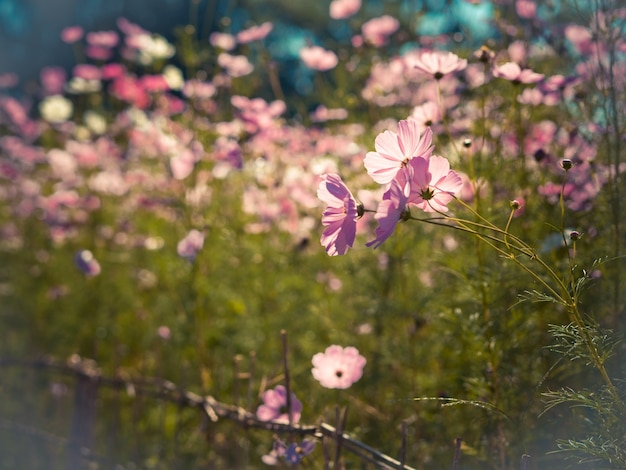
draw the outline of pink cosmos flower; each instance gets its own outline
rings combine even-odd
[[[164,325],[162,325],[157,328],[157,334],[161,339],[165,340],[169,340],[171,336],[171,331],[169,327]]]
[[[411,120],[403,120],[398,123],[398,133],[388,130],[378,135],[375,140],[376,152],[368,152],[364,160],[364,164],[370,177],[380,184],[387,184],[394,178],[400,169],[405,167],[409,160],[418,156],[428,158],[432,153],[432,132],[429,127],[420,137],[419,124]]]
[[[113,55],[112,49],[105,47],[88,45],[85,49],[86,56],[92,59],[100,61],[106,61],[110,59]]]
[[[123,75],[114,79],[110,86],[109,91],[113,96],[121,100],[132,104],[140,109],[145,109],[150,103],[150,97],[141,85],[141,82],[136,77],[129,75]]]
[[[427,74],[431,75],[437,80],[439,80],[449,73],[460,71],[467,67],[467,59],[461,59],[454,53],[447,51],[425,51],[420,56],[415,59],[414,66],[417,69]]]
[[[218,55],[217,61],[219,66],[224,69],[229,76],[236,78],[250,74],[254,70],[254,66],[249,61],[247,57],[243,55],[233,55],[223,52]]]
[[[310,116],[313,122],[323,122],[331,120],[342,120],[348,118],[348,111],[344,108],[328,108],[323,105],[319,105],[315,110]]]
[[[61,37],[62,41],[69,44],[74,43],[81,39],[83,37],[84,31],[82,27],[78,26],[71,26],[67,27],[61,31]]]
[[[236,40],[234,36],[230,34],[226,33],[217,32],[213,32],[209,37],[209,41],[211,45],[217,48],[221,49],[225,51],[229,51],[233,49],[236,45]]]
[[[90,64],[76,64],[73,69],[73,76],[81,78],[85,80],[100,80],[102,76],[100,68],[94,65]]]
[[[414,107],[412,112],[408,119],[415,121],[419,124],[419,128],[420,132],[425,132],[427,128],[431,127],[441,122],[441,110],[437,103],[433,101],[427,101],[421,105]]]
[[[61,94],[62,92],[67,78],[65,70],[61,67],[49,66],[51,67],[44,67],[40,73],[40,80],[42,84],[44,95],[48,96],[52,95]]]
[[[585,56],[592,55],[595,51],[595,47],[598,47],[598,42],[594,41],[592,32],[589,29],[579,25],[571,24],[565,27],[564,33],[565,37],[571,42],[578,53]],[[603,48],[600,43],[600,48]]]
[[[537,6],[534,0],[516,0],[515,4],[516,12],[520,18],[531,19],[535,18],[537,15]]]
[[[270,22],[265,22],[260,25],[253,26],[244,30],[240,31],[236,36],[237,41],[242,44],[249,43],[255,41],[264,39],[273,29],[273,24]]]
[[[164,76],[160,74],[147,74],[139,78],[139,82],[141,87],[147,92],[151,93],[162,92],[170,89],[170,88]]]
[[[273,127],[277,118],[286,111],[286,104],[281,100],[276,100],[268,103],[261,98],[256,98],[250,99],[244,96],[236,95],[231,96],[231,104],[239,110],[238,116],[244,123],[245,130],[250,133],[256,133]]]
[[[107,48],[112,48],[118,45],[119,39],[118,33],[114,31],[98,31],[96,32],[91,32],[86,35],[86,40],[89,45]]]
[[[361,7],[361,0],[333,0],[330,5],[330,17],[334,19],[344,19],[352,16],[358,12]]]
[[[186,259],[190,261],[194,260],[198,253],[202,249],[204,242],[204,234],[196,229],[192,229],[177,245],[177,252],[179,256]]]
[[[366,41],[377,47],[379,47],[386,44],[390,35],[397,31],[400,25],[399,21],[395,18],[389,15],[385,15],[380,17],[374,18],[369,20],[362,25],[362,35],[365,41]]]
[[[314,378],[325,388],[338,389],[347,389],[361,378],[363,373],[363,369],[366,364],[366,360],[355,347],[348,347],[344,348],[337,345],[332,345],[327,347],[324,353],[318,353],[313,356],[312,361],[313,366],[312,373]]]
[[[337,66],[338,59],[335,53],[329,50],[327,50],[319,46],[309,46],[301,49],[299,54],[301,59],[308,68],[321,71],[327,71]]]
[[[512,62],[508,62],[499,66],[494,66],[493,73],[494,77],[502,78],[510,81],[514,83],[519,83],[532,84],[541,81],[544,77],[544,75],[535,72],[530,69],[523,69],[516,63]]]
[[[102,80],[111,80],[123,76],[126,72],[125,66],[119,63],[110,63],[102,66],[101,70],[102,74]]]
[[[327,204],[322,217],[322,223],[326,228],[321,237],[320,241],[329,256],[343,255],[347,252],[348,247],[352,247],[355,239],[357,221],[359,217],[359,206],[349,190],[338,175],[333,174],[323,176],[317,192],[318,198]]]
[[[289,417],[287,410],[287,393],[284,385],[279,385],[273,389],[268,390],[263,393],[263,404],[258,407],[256,414],[259,419],[263,421],[270,421],[288,423]],[[292,424],[298,423],[301,417],[302,403],[298,400],[293,392],[291,392],[290,400],[291,404],[291,420]]]
[[[388,189],[383,196],[383,199],[378,206],[376,213],[374,217],[378,224],[375,232],[376,238],[365,245],[369,247],[377,248],[393,234],[398,223],[402,219],[408,214],[407,206],[410,194],[410,178],[412,170],[409,167],[407,172],[400,172],[391,182]]]
[[[461,178],[457,173],[450,169],[449,162],[446,158],[438,156],[432,156],[428,159],[420,157],[411,160],[409,163],[412,169],[411,192],[409,199],[409,203],[417,206],[426,212],[448,212],[447,204],[452,200],[454,196],[463,186],[463,182]]]
[[[0,89],[13,87],[17,85],[19,80],[18,76],[14,73],[10,72],[6,73],[0,73]]]

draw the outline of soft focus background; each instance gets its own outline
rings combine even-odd
[[[223,419],[215,422],[174,393],[184,389],[255,413],[266,391],[286,382],[281,331],[286,333],[290,387],[303,405],[302,424],[337,423],[337,410],[347,408],[346,433],[416,469],[466,468],[487,469],[542,468],[626,468],[624,386],[626,349],[619,340],[624,331],[624,206],[626,11],[619,2],[503,0],[493,1],[366,0],[346,18],[330,18],[330,1],[120,0],[0,0],[0,413],[0,468],[266,468],[275,433]],[[435,154],[446,157],[465,182],[448,214],[468,220],[479,236],[415,220],[399,223],[394,235],[375,251],[364,244],[375,237],[374,213],[385,189],[368,177],[362,162],[381,132],[397,130],[399,120],[408,118],[433,131]],[[357,241],[346,256],[329,257],[320,243],[324,205],[316,195],[326,173],[338,173],[368,210],[358,223]],[[345,390],[326,389],[311,376],[311,357],[332,345],[355,346],[367,361],[362,378]],[[377,468],[348,452],[332,466],[332,441],[325,440],[298,464],[304,468]],[[425,52],[450,51],[468,63],[438,74],[415,68]],[[502,238],[505,227],[512,245],[522,238],[530,248],[515,253],[519,266],[478,239],[486,233]],[[544,292],[562,278],[565,305]],[[586,328],[572,323],[571,302],[581,306]],[[321,47],[308,62],[301,52],[313,44]],[[605,384],[610,374],[617,385],[613,396]],[[600,355],[584,353],[586,337]],[[280,438],[295,443],[297,434],[281,433]],[[562,160],[572,161],[566,175]]]

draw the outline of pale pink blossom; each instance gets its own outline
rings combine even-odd
[[[61,67],[52,66],[50,67],[44,67],[40,73],[40,79],[43,89],[44,96],[54,95],[62,93],[63,91],[67,76],[65,70]]]
[[[331,120],[342,120],[348,118],[348,111],[344,108],[328,108],[323,105],[319,105],[311,115],[312,121],[317,122],[323,122]]]
[[[236,45],[236,40],[235,36],[227,33],[217,32],[213,32],[209,37],[209,41],[211,45],[217,48],[221,49],[225,51],[229,51],[233,49]]]
[[[210,82],[203,81],[195,79],[191,79],[186,81],[182,89],[183,95],[189,98],[206,99],[211,98],[216,92],[216,88],[214,84]]]
[[[362,35],[365,41],[370,43],[375,46],[379,47],[385,45],[391,35],[397,31],[400,25],[399,21],[395,18],[389,15],[385,15],[380,17],[374,18],[369,20],[362,25]]]
[[[428,159],[420,157],[412,159],[409,163],[412,169],[411,192],[408,203],[414,205],[426,212],[448,212],[447,204],[453,199],[455,194],[461,190],[463,186],[463,182],[460,176],[450,168],[449,162],[446,158],[438,156],[432,156]]]
[[[435,101],[427,101],[421,105],[414,107],[412,112],[408,119],[408,120],[412,120],[418,123],[420,132],[425,132],[427,128],[432,127],[441,122],[442,119],[440,106]]]
[[[78,41],[83,37],[84,31],[82,27],[78,26],[71,26],[64,28],[61,32],[61,37],[62,41],[69,44],[74,43]]]
[[[244,96],[235,95],[231,97],[231,104],[239,110],[239,117],[244,123],[245,130],[250,133],[254,133],[274,127],[276,119],[286,111],[286,104],[281,100],[276,100],[268,103],[261,98],[256,98],[250,99]]]
[[[185,237],[178,242],[177,247],[177,252],[179,256],[190,261],[194,260],[201,249],[203,248],[205,235],[201,232],[193,228]]]
[[[260,25],[250,27],[237,33],[236,38],[238,42],[242,44],[249,43],[255,41],[264,39],[273,29],[273,23],[269,22],[265,22]]]
[[[162,325],[157,328],[157,334],[161,339],[165,340],[169,340],[171,337],[171,331],[169,327],[164,325]]]
[[[369,247],[377,248],[393,234],[399,221],[409,215],[409,210],[407,207],[411,190],[410,179],[412,170],[408,169],[407,171],[398,173],[397,177],[392,180],[387,191],[383,194],[383,199],[378,206],[374,217],[378,224],[375,232],[376,238],[365,245]]]
[[[285,423],[297,424],[300,420],[302,408],[302,403],[298,400],[293,392],[290,393],[291,415],[291,421],[287,408],[287,394],[286,389],[283,385],[279,385],[273,389],[267,390],[263,394],[263,404],[258,407],[256,414],[259,419],[263,421],[271,421]]]
[[[387,184],[395,177],[399,170],[405,167],[410,159],[420,156],[428,158],[432,153],[432,132],[429,127],[420,136],[419,123],[409,120],[403,120],[398,123],[398,133],[387,130],[377,136],[375,140],[376,152],[368,152],[364,160],[364,164],[369,175],[379,184]]]
[[[86,45],[85,52],[86,56],[94,60],[101,61],[106,61],[110,59],[113,55],[112,49],[106,47],[98,46]]]
[[[86,80],[100,80],[102,76],[100,68],[94,65],[90,64],[79,64],[73,67],[73,76]]]
[[[127,18],[121,17],[117,19],[116,23],[118,27],[124,34],[129,35],[134,35],[145,34],[149,32],[147,31],[136,24],[131,22]]]
[[[537,6],[535,0],[516,0],[515,4],[516,12],[520,18],[531,19],[536,18],[537,14]]]
[[[334,19],[343,19],[348,18],[354,15],[358,12],[361,7],[361,0],[333,0],[330,5],[329,10],[330,17]]]
[[[357,221],[360,215],[358,204],[339,176],[335,174],[323,175],[317,191],[318,198],[327,204],[322,217],[322,223],[326,228],[321,237],[320,241],[329,256],[345,255],[349,247],[352,247],[355,239]]]
[[[99,31],[95,32],[91,32],[86,35],[86,40],[89,45],[107,48],[113,48],[117,45],[119,41],[119,37],[117,32],[113,31]]]
[[[301,59],[307,67],[315,70],[326,71],[336,67],[338,60],[337,55],[333,52],[316,45],[302,48],[299,53]]]
[[[511,43],[507,48],[508,57],[508,61],[517,63],[518,64],[522,64],[526,62],[528,54],[528,49],[527,45],[524,41],[520,40],[516,40]]]
[[[218,55],[217,61],[219,66],[224,69],[228,75],[235,78],[250,74],[254,70],[254,66],[249,61],[247,57],[243,55],[233,55],[223,52]]]
[[[182,180],[188,177],[193,171],[197,159],[193,152],[189,149],[185,148],[175,155],[170,160],[170,169],[175,180]]]
[[[344,347],[337,345],[332,345],[327,347],[324,353],[318,353],[313,356],[312,361],[312,375],[323,387],[333,389],[346,389],[350,387],[362,377],[364,367],[367,361],[359,352],[355,347]]]
[[[543,79],[545,75],[534,72],[530,69],[523,69],[516,63],[512,62],[508,62],[498,66],[494,66],[493,73],[494,77],[502,78],[510,81],[514,83],[521,83],[530,84],[537,83]]]
[[[10,72],[6,73],[0,73],[0,89],[13,87],[17,85],[19,80],[17,74]]]
[[[463,70],[467,67],[467,60],[459,58],[456,54],[448,51],[424,51],[414,60],[414,67],[419,70],[427,74],[431,75],[438,80],[451,73]]]
[[[602,46],[596,41],[594,41],[592,33],[589,29],[583,26],[572,24],[566,26],[564,33],[565,37],[570,41],[578,53],[582,55],[587,56],[594,54],[596,51],[596,47],[600,47],[602,51]]]

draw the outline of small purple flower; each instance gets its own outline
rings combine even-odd
[[[259,419],[263,421],[272,421],[276,422],[289,423],[289,416],[287,410],[287,394],[284,386],[280,385],[272,389],[265,391],[263,395],[263,404],[258,407],[256,414]],[[299,422],[301,416],[302,404],[296,397],[292,391],[291,396],[291,423],[294,424]]]
[[[285,451],[284,457],[287,462],[293,465],[297,465],[305,456],[309,454],[315,449],[316,441],[304,439],[300,444],[296,443],[291,444]]]
[[[281,457],[285,459],[290,464],[294,466],[300,463],[303,458],[314,450],[317,441],[305,439],[300,443],[293,443],[288,446],[280,439],[276,438],[274,442],[272,450],[260,459],[267,465],[277,465]]]
[[[98,262],[94,257],[90,250],[82,250],[77,252],[75,256],[75,261],[76,265],[80,271],[88,277],[92,277],[96,276],[101,273],[101,268]]]
[[[198,253],[202,249],[204,242],[204,234],[196,229],[192,229],[182,240],[180,240],[177,246],[177,251],[178,255],[190,261],[194,261]]]

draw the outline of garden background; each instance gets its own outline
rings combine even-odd
[[[624,258],[624,195],[626,56],[626,7],[611,0],[385,1],[241,1],[58,2],[2,0],[0,10],[0,200],[0,468],[266,468],[468,468],[485,469],[626,468]],[[400,149],[432,139],[432,151],[398,157],[398,167],[443,156],[460,186],[449,192],[433,181],[419,193],[425,203],[394,207],[394,181],[381,184],[366,163],[385,151],[383,139],[397,140]],[[337,371],[355,373],[340,387],[318,378],[311,359],[333,345],[356,348],[366,363],[337,362]],[[283,386],[285,402],[272,422],[260,411]],[[344,215],[336,239],[319,238],[330,230],[332,208]],[[340,175],[339,200],[328,199],[329,175]],[[435,212],[433,196],[450,196]],[[355,243],[345,232],[357,228]],[[403,125],[420,134],[409,138]]]

